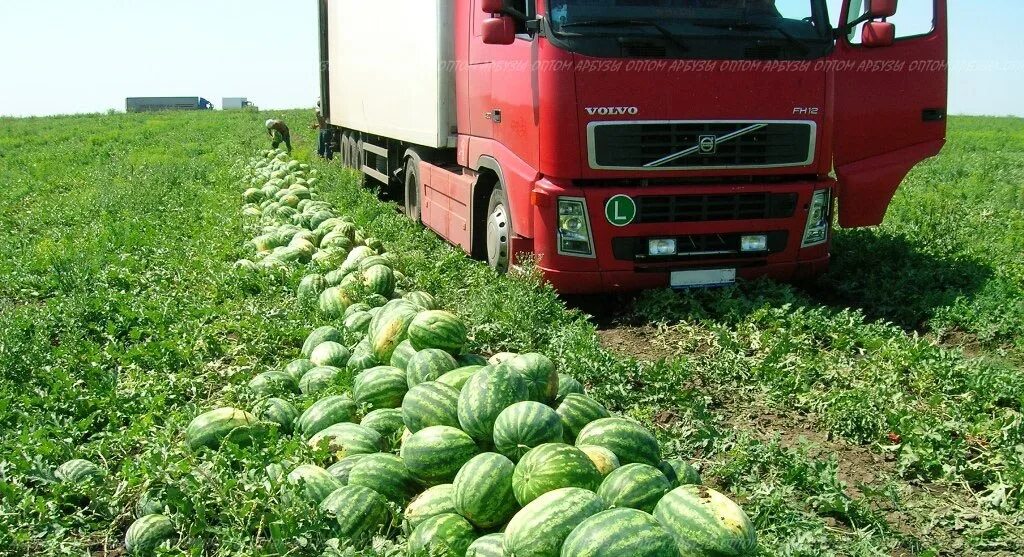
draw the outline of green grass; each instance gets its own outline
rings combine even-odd
[[[697,459],[708,482],[740,499],[758,526],[764,555],[930,555],[957,542],[958,554],[1021,552],[1021,380],[1016,362],[1020,354],[1021,262],[1013,258],[1013,238],[1021,235],[1019,180],[1020,123],[1006,120],[956,119],[948,155],[914,172],[881,230],[840,233],[834,272],[810,292],[767,283],[690,296],[654,292],[639,300],[633,318],[668,322],[664,337],[678,343],[680,356],[650,363],[604,350],[588,317],[567,307],[531,275],[500,278],[410,222],[360,186],[352,173],[318,162],[327,199],[401,256],[401,268],[471,324],[472,344],[482,352],[540,349],[609,406],[653,426],[670,454]],[[293,359],[306,333],[323,319],[299,306],[291,293],[300,276],[253,278],[230,271],[251,234],[239,218],[241,164],[263,140],[261,113],[219,113],[0,120],[1,227],[8,241],[0,271],[0,553],[57,555],[118,548],[142,492],[157,489],[176,510],[177,552],[196,555],[320,555],[331,532],[306,504],[283,499],[270,465],[315,460],[303,443],[283,437],[249,450],[197,455],[183,448],[182,432],[193,416],[218,404],[252,405],[254,398],[244,386],[254,374]],[[721,408],[727,394],[812,414],[821,430],[854,443],[877,443],[893,431],[903,437],[896,474],[858,490],[840,481],[838,460],[754,431],[733,430]],[[83,501],[49,478],[52,468],[72,457],[90,458],[111,472]],[[953,339],[969,343],[971,358],[936,343]],[[296,155],[309,161],[312,136],[297,137]],[[305,122],[307,113],[289,112],[285,118]]]

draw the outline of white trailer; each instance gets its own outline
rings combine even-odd
[[[239,110],[253,105],[249,102],[246,97],[222,97],[222,110]]]

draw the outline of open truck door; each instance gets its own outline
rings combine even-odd
[[[844,227],[874,226],[881,223],[895,191],[911,169],[924,159],[937,155],[945,143],[947,94],[947,23],[946,0],[860,0],[844,0],[835,52],[834,107],[834,166],[839,184],[839,224]]]

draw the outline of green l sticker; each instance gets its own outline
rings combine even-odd
[[[605,210],[607,219],[613,226],[622,227],[629,225],[635,220],[637,213],[637,208],[633,199],[626,195],[621,194],[615,196],[608,200]]]

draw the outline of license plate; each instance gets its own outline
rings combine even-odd
[[[712,269],[710,270],[698,270],[676,271],[671,273],[670,284],[672,288],[681,288],[679,289],[709,287],[730,285],[735,283],[737,274],[735,269]]]

